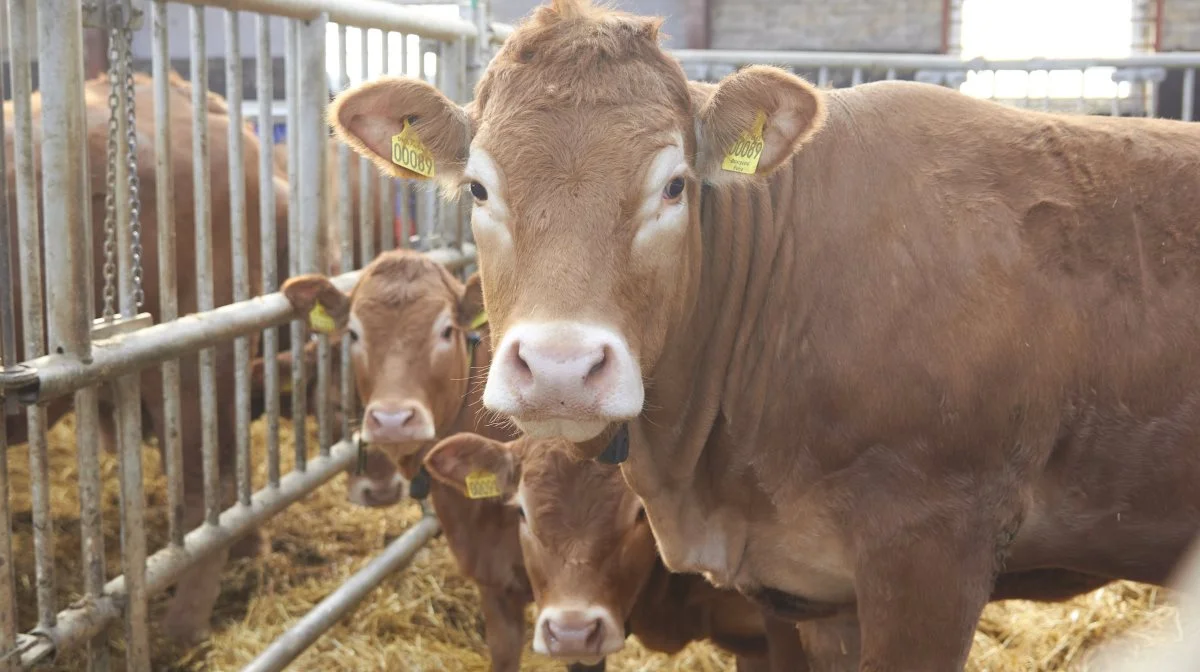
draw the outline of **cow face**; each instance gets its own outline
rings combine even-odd
[[[415,252],[398,250],[384,253],[364,269],[351,295],[342,294],[325,276],[305,275],[287,280],[282,291],[300,314],[309,315],[319,307],[318,320],[351,342],[350,354],[358,394],[364,408],[361,424],[362,440],[398,459],[416,453],[423,443],[435,440],[440,429],[450,426],[461,410],[469,378],[467,333],[470,323],[483,310],[477,275],[464,286],[439,264]],[[370,499],[388,499],[388,493],[375,492]]]
[[[823,121],[821,96],[803,80],[773,67],[748,67],[714,86],[689,84],[679,64],[664,54],[657,41],[660,21],[593,7],[584,0],[555,0],[520,25],[490,65],[469,108],[458,107],[423,81],[381,78],[342,93],[330,109],[335,130],[348,143],[394,176],[413,178],[429,171],[392,151],[415,147],[433,164],[435,178],[473,200],[472,224],[495,349],[483,400],[489,410],[511,417],[526,434],[583,442],[599,436],[611,423],[638,417],[644,405],[643,379],[649,378],[674,331],[685,330],[697,289],[701,256],[701,182],[760,181],[790,157]]]
[[[456,434],[437,444],[424,459],[429,474],[470,496],[469,479],[486,478],[496,486],[490,491],[521,511],[520,538],[525,564],[539,611],[533,644],[538,653],[590,665],[622,648],[626,634],[624,625],[654,567],[657,557],[653,538],[639,499],[627,488],[617,467],[575,459],[568,451],[570,444],[562,439],[533,439],[526,437],[506,445],[474,434]]]

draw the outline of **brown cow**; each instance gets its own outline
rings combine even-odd
[[[174,75],[170,80],[171,133],[176,224],[178,243],[176,263],[180,314],[196,312],[191,134],[192,120],[189,83]],[[159,322],[158,251],[153,99],[150,76],[134,73],[141,208],[140,213],[145,309]],[[211,166],[213,274],[215,304],[220,307],[233,301],[229,208],[220,206],[229,202],[227,143],[229,120],[210,94],[208,107]],[[106,187],[105,171],[109,89],[106,74],[85,83],[93,227],[96,313],[100,313],[103,272],[102,242]],[[199,373],[195,357],[181,359],[181,416],[185,485],[184,524],[188,530],[200,522],[203,512],[200,412],[198,395]],[[164,623],[167,633],[183,641],[194,641],[205,635],[211,610],[219,591],[219,576],[225,559],[223,554],[181,579]],[[234,408],[232,343],[216,346],[218,417],[218,439],[226,505],[232,504]],[[243,128],[249,261],[252,293],[258,292],[260,274],[258,145],[256,137]],[[149,367],[140,376],[145,419],[157,434],[163,431],[163,383],[158,367]],[[5,102],[6,127],[7,181],[10,197],[10,221],[15,221],[12,102]],[[287,183],[275,176],[276,231],[286,232]],[[113,445],[112,399],[102,387],[101,417],[104,443]],[[6,418],[6,429],[13,444],[27,439],[24,413]],[[53,400],[46,405],[48,424],[53,424],[73,406],[71,397]],[[35,162],[40,167],[40,94],[33,94]],[[255,552],[254,535],[235,552]],[[19,287],[14,287],[18,312],[20,316]],[[285,236],[280,254],[287,255]],[[18,340],[23,326],[17,321]]]
[[[469,433],[460,433],[440,441],[423,459],[432,477],[466,494],[470,477],[495,479],[495,496],[519,511],[521,548],[539,612],[532,646],[537,653],[592,666],[622,649],[627,635],[634,634],[649,649],[674,655],[693,641],[708,639],[737,656],[737,670],[809,670],[795,630],[788,626],[770,642],[774,661],[768,666],[768,632],[760,608],[735,591],[716,589],[698,575],[669,573],[659,558],[639,499],[626,487],[618,468],[572,457],[563,440],[540,440],[523,437],[507,444]]]
[[[826,93],[775,67],[748,67],[711,86],[691,83],[658,43],[659,20],[609,11],[578,0],[555,0],[518,27],[484,74],[469,109],[414,79],[382,78],[347,91],[332,104],[331,119],[344,139],[396,176],[419,176],[391,162],[391,138],[408,128],[407,145],[444,183],[469,185],[474,201],[473,227],[496,346],[484,403],[536,436],[567,436],[587,455],[599,455],[617,426],[627,423],[631,439],[623,474],[643,501],[666,566],[736,588],[789,618],[812,617],[854,603],[862,625],[862,670],[961,670],[977,620],[1000,571],[1067,570],[1097,577],[1163,582],[1200,526],[1200,355],[1200,219],[1200,172],[1187,169],[1200,154],[1200,127],[1179,121],[1065,116],[1010,108],[931,85],[884,81]]]
[[[417,252],[397,249],[380,255],[364,269],[349,297],[339,291],[324,276],[306,275],[290,279],[282,290],[303,317],[320,304],[334,322],[341,337],[352,339],[351,357],[358,394],[364,408],[361,427],[361,438],[377,450],[367,468],[388,473],[386,455],[399,460],[402,473],[409,481],[418,475],[421,458],[437,438],[460,430],[481,433],[501,441],[515,438],[506,425],[489,425],[483,416],[480,395],[491,354],[486,327],[480,331],[478,345],[469,349],[473,322],[483,309],[478,278],[473,276],[465,286],[440,264]],[[532,600],[517,538],[518,514],[500,502],[467,499],[450,487],[434,482],[428,492],[460,571],[479,585],[493,671],[518,670],[523,639],[524,607]],[[368,479],[354,479],[350,495],[369,505],[392,503],[401,497],[402,484],[390,476],[367,490]]]

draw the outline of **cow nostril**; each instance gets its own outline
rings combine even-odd
[[[602,623],[600,619],[595,619],[590,626],[585,642],[589,648],[598,648],[601,639],[602,629]]]
[[[521,356],[521,344],[517,342],[512,349],[513,357],[512,356],[513,362],[516,367],[518,372],[523,375],[528,376],[532,376],[532,371],[527,361]]]
[[[585,381],[590,380],[600,375],[604,370],[610,358],[608,346],[604,346],[599,353],[597,360],[593,363],[585,377]]]

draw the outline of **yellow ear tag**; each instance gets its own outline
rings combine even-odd
[[[291,394],[292,390],[292,381],[291,376],[285,376],[280,378],[279,387],[280,392],[287,393]]]
[[[488,319],[486,311],[481,311],[472,321],[470,325],[470,330],[477,330],[488,322]]]
[[[472,499],[476,499],[491,498],[500,496],[501,492],[498,486],[496,475],[490,472],[482,470],[478,470],[467,475],[465,480],[467,491],[467,496]]]
[[[392,136],[391,143],[392,154],[391,159],[393,163],[419,175],[429,178],[434,177],[435,172],[433,156],[425,146],[410,125],[410,121],[406,117],[402,130],[399,134]]]
[[[309,322],[313,330],[323,333],[329,334],[335,331],[336,325],[332,317],[329,316],[320,302],[317,302],[309,314]]]
[[[729,150],[724,159],[722,166],[724,170],[746,174],[755,174],[764,147],[763,136],[763,129],[765,122],[765,115],[762,111],[758,111],[753,126],[742,134]]]

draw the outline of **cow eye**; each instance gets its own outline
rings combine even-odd
[[[663,194],[664,199],[670,201],[674,201],[680,198],[683,192],[685,185],[685,181],[683,177],[677,177],[670,181],[664,189]]]
[[[447,326],[443,331],[441,336],[443,340],[450,341],[453,335],[454,327],[452,326]]]
[[[636,521],[640,523],[645,522],[647,518],[646,513],[644,507],[639,507],[638,511],[636,515]]]
[[[472,195],[475,199],[482,202],[487,200],[488,196],[488,193],[485,187],[478,182],[472,181],[470,184],[469,188]]]
[[[526,513],[524,507],[518,505],[517,509],[519,517],[522,521],[526,521]]]
[[[360,338],[359,334],[356,330],[350,329],[348,333],[352,342],[358,342]]]

